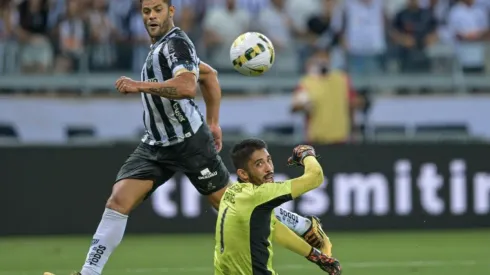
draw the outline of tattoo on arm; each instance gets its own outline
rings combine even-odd
[[[178,95],[177,88],[173,87],[165,87],[163,88],[150,88],[147,90],[139,91],[142,92],[148,92],[152,94],[157,95],[161,97],[172,98]]]

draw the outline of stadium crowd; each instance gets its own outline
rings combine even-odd
[[[240,33],[253,30],[263,32],[274,42],[278,57],[274,69],[283,73],[300,73],[308,57],[319,50],[329,50],[333,66],[347,69],[352,74],[378,73],[388,69],[402,72],[425,71],[433,67],[432,59],[445,54],[454,55],[463,71],[474,73],[484,72],[487,60],[485,40],[489,39],[490,0],[173,0],[176,10],[175,20],[177,26],[188,32],[195,43],[201,57],[221,70],[231,69],[229,58],[229,45]],[[149,41],[139,12],[140,0],[2,0],[0,4],[0,72],[46,73],[51,72],[67,73],[77,71],[128,71],[139,72],[148,51]]]

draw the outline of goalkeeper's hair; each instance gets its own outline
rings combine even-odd
[[[172,0],[163,0],[163,2],[168,4],[168,6],[172,6]],[[140,4],[141,4],[143,0],[140,0]]]
[[[267,145],[265,141],[260,139],[250,138],[241,141],[241,142],[234,145],[231,151],[231,158],[235,169],[245,169],[249,160],[251,156],[256,150],[267,149]]]

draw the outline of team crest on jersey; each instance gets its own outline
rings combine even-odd
[[[189,71],[193,71],[194,69],[193,63],[192,65],[189,61],[185,61],[183,65],[183,67]]]
[[[153,58],[153,54],[150,54],[147,59],[146,62],[146,66],[148,70],[152,68]]]

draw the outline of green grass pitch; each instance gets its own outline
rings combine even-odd
[[[362,232],[353,233],[331,232],[329,235],[334,245],[334,253],[344,266],[344,275],[490,275],[490,228],[481,230],[446,231],[388,232]],[[166,274],[213,274],[213,259],[214,235],[128,235],[113,255],[104,271],[104,275],[138,274],[143,275]],[[84,236],[80,237],[30,237],[0,238],[0,275],[38,275],[46,271],[56,272],[56,275],[65,275],[79,268],[84,260],[91,237]],[[274,261],[275,269],[282,275],[326,274],[303,258],[276,246]]]

